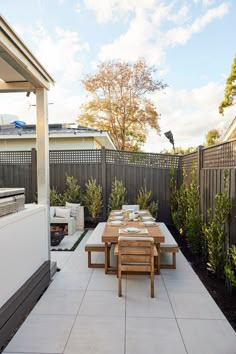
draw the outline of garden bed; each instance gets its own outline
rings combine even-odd
[[[185,238],[179,235],[175,227],[169,227],[170,231],[176,240],[182,252],[200,279],[211,295],[236,332],[236,289],[232,290],[232,292],[229,292],[226,287],[224,279],[219,279],[213,274],[207,270],[206,265],[195,258],[190,252]]]

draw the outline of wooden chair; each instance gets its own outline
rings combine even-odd
[[[151,297],[154,297],[154,256],[157,256],[157,251],[154,243],[154,239],[150,237],[125,237],[122,236],[118,238],[118,244],[115,250],[115,253],[118,257],[118,296],[122,296],[122,272],[150,273]]]

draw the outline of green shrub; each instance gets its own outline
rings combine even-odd
[[[174,183],[172,179],[171,180],[172,196],[171,200],[172,204],[172,218],[175,225],[180,234],[182,235],[185,233],[186,227],[186,222],[187,202],[186,204],[187,199],[188,187],[186,183],[186,179],[187,175],[185,170],[184,168],[182,173],[183,181],[179,190],[178,191],[175,184],[174,186]]]
[[[149,204],[148,209],[151,215],[155,218],[157,217],[158,207],[158,203],[159,205],[158,201],[154,202],[156,201],[153,201]]]
[[[92,218],[92,221],[95,223],[97,220],[98,215],[101,213],[102,207],[102,187],[96,183],[96,179],[90,178],[92,179],[88,181],[85,186],[86,186],[85,192],[83,196],[83,199],[84,205],[88,210],[88,211]]]
[[[53,187],[50,191],[50,205],[53,206],[62,206],[64,205],[64,201],[63,196],[61,193],[59,193],[56,187]]]
[[[66,175],[66,189],[63,195],[64,205],[66,202],[73,203],[80,203],[81,201],[81,188],[78,184],[77,180],[75,177]]]
[[[223,276],[224,266],[226,261],[225,242],[226,236],[225,227],[225,223],[228,216],[232,207],[231,202],[228,196],[228,178],[229,172],[226,170],[224,174],[224,192],[220,194],[215,194],[215,205],[214,212],[212,209],[208,209],[208,223],[203,226],[203,231],[205,235],[207,240],[208,260],[208,269],[215,273],[219,276]]]
[[[185,229],[185,233],[187,240],[188,245],[190,250],[192,254],[196,254],[201,255],[202,251],[203,244],[203,234],[202,229],[203,225],[201,216],[199,215],[199,211],[200,197],[199,188],[197,185],[196,168],[193,163],[191,173],[191,181],[186,190],[186,206],[187,204],[186,212]]]
[[[226,263],[224,268],[224,272],[227,286],[231,291],[232,287],[236,288],[236,246],[234,245],[228,250],[227,254],[227,258]]]
[[[118,180],[115,177],[115,181],[112,184],[112,189],[109,198],[108,205],[108,209],[111,210],[117,209],[121,209],[123,204],[125,203],[125,197],[127,192],[125,186],[124,188],[123,182]]]
[[[138,194],[135,201],[140,207],[140,209],[148,209],[150,212],[152,216],[156,217],[157,212],[158,208],[158,201],[151,201],[152,193],[151,191],[147,191],[146,187],[141,187],[139,190]]]

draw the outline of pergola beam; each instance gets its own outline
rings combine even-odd
[[[22,82],[16,81],[18,82],[5,83],[7,82],[0,82],[0,92],[2,93],[19,92],[35,92],[35,87],[31,84],[28,82]]]

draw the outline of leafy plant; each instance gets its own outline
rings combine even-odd
[[[136,198],[136,202],[140,207],[140,209],[148,209],[152,215],[152,216],[156,217],[156,215],[158,208],[158,201],[151,201],[152,193],[151,191],[147,191],[146,187],[141,187]]]
[[[191,181],[186,191],[186,203],[187,207],[186,209],[185,232],[187,240],[190,250],[193,254],[201,254],[203,245],[203,236],[202,227],[203,225],[201,216],[199,214],[199,209],[200,197],[199,188],[197,185],[196,168],[193,163],[191,173]]]
[[[61,193],[59,193],[56,187],[53,187],[50,191],[50,205],[53,206],[62,206],[64,205],[64,201],[63,196]]]
[[[227,254],[227,258],[226,263],[224,268],[224,272],[227,286],[228,288],[232,289],[232,287],[236,288],[236,246],[234,245],[228,250]]]
[[[172,164],[170,171],[170,203],[171,213],[173,221],[174,221],[174,216],[178,209],[177,191],[177,185],[175,175],[175,171],[173,166]]]
[[[171,184],[172,182],[171,188],[173,188],[172,195],[171,204],[172,202],[172,218],[175,225],[177,229],[181,235],[185,233],[186,227],[186,219],[187,205],[186,201],[187,199],[188,187],[186,181],[187,174],[185,169],[184,168],[182,173],[183,181],[179,190],[177,190],[176,185],[172,179],[171,180]]]
[[[125,203],[125,197],[127,192],[125,186],[124,188],[123,182],[118,180],[115,177],[115,181],[112,184],[112,189],[109,198],[108,206],[109,210],[116,209],[121,209],[123,204]]]
[[[77,180],[75,177],[66,175],[66,189],[63,195],[64,205],[66,201],[67,202],[72,203],[77,203],[81,202],[81,188],[78,184]]]
[[[219,276],[223,275],[224,268],[225,262],[225,242],[226,236],[225,227],[225,223],[231,209],[232,205],[230,200],[228,196],[228,187],[227,189],[228,181],[228,177],[229,173],[228,170],[225,170],[224,177],[224,192],[220,194],[215,194],[215,206],[214,213],[212,209],[208,209],[208,224],[204,224],[203,231],[207,239],[208,257],[208,269],[215,273]]]
[[[91,178],[85,185],[86,187],[85,192],[83,196],[83,200],[84,204],[92,218],[92,220],[95,224],[97,218],[100,213],[102,209],[102,187],[96,183],[96,179]]]
[[[154,218],[158,217],[157,216],[158,208],[158,203],[159,205],[158,201],[154,202],[156,201],[153,201],[149,204],[148,209],[149,211]]]

